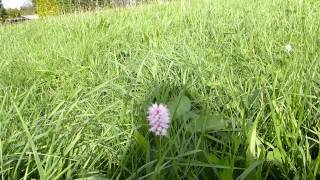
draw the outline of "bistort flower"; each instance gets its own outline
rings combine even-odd
[[[165,105],[156,103],[149,107],[148,113],[148,117],[147,118],[149,122],[150,127],[150,131],[160,136],[165,136],[167,135],[167,131],[169,127],[170,121],[170,115],[169,111]]]

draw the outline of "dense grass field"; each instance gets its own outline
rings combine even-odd
[[[97,13],[85,13],[55,17],[0,28],[0,179],[75,179],[89,177],[93,179],[263,179],[320,179],[320,4],[312,0],[229,0],[196,0],[109,10]],[[171,127],[167,137],[159,137],[148,131],[147,112],[151,103],[162,103],[168,105],[171,113]]]

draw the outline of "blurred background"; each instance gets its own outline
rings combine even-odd
[[[107,8],[123,7],[130,6],[134,6],[146,3],[159,2],[167,2],[172,0],[0,0],[0,22],[3,24],[11,24],[21,22],[26,20],[30,20],[37,19],[40,17],[52,16],[70,13],[74,12],[93,11],[101,10]]]

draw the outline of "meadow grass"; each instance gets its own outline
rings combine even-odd
[[[96,13],[85,13],[56,17],[0,28],[0,179],[74,179],[88,177],[94,178],[127,179],[314,179],[320,178],[320,123],[320,2],[310,0],[237,0],[233,1],[215,0],[202,0],[171,3],[110,10]],[[147,109],[154,102],[168,104],[172,113],[172,124],[168,137],[160,138],[148,132]],[[293,51],[287,52],[285,48],[290,43]]]

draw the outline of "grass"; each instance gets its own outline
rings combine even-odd
[[[88,177],[94,178],[131,179],[318,179],[320,175],[320,95],[320,5],[318,1],[282,0],[267,1],[257,0],[238,0],[234,1],[205,0],[141,6],[132,8],[109,10],[104,12],[78,14],[56,17],[0,28],[0,179],[74,179]],[[148,132],[146,117],[148,106],[155,102],[168,104],[172,113],[172,124],[168,138],[159,138]],[[288,43],[294,50],[288,53],[284,48]]]

